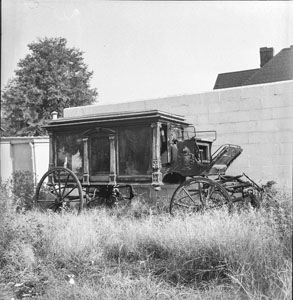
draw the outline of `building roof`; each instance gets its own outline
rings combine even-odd
[[[293,46],[289,47],[291,48],[286,48],[282,50],[275,56],[270,60],[261,68],[247,80],[245,81],[243,85],[248,85],[264,83],[274,82],[278,81],[291,80],[293,79]]]
[[[266,83],[282,81],[289,80],[293,80],[293,46],[281,50],[278,54],[274,56],[266,63],[262,67],[258,69],[247,70],[235,72],[231,72],[219,74],[218,75],[214,88],[215,89],[220,89],[233,87],[250,85]]]
[[[243,82],[247,80],[259,70],[260,69],[253,69],[249,70],[239,71],[234,72],[224,73],[218,75],[214,88],[215,89],[219,89],[232,87],[241,86]]]

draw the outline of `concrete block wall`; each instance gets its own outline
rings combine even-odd
[[[157,109],[185,116],[188,122],[194,125],[197,130],[217,130],[217,139],[214,144],[213,148],[214,152],[220,145],[228,143],[240,145],[243,149],[243,153],[227,171],[231,174],[240,174],[244,172],[261,184],[274,179],[280,188],[292,191],[292,163],[293,125],[293,80],[280,82],[217,90],[205,93],[170,97],[109,105],[97,105],[65,109],[63,117],[76,117],[101,113]]]

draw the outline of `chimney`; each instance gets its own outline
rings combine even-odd
[[[263,67],[267,62],[273,58],[274,54],[274,49],[273,47],[267,48],[269,47],[263,47],[261,48],[260,49],[260,67]]]

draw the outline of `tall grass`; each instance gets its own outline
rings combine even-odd
[[[85,211],[78,216],[68,213],[62,214],[31,212],[25,214],[5,213],[0,224],[2,232],[1,236],[4,242],[0,242],[2,281],[7,282],[33,281],[37,287],[42,286],[42,299],[292,299],[292,262],[292,207],[287,200],[287,209],[284,205],[270,210],[251,211],[230,215],[220,211],[177,218],[173,218],[168,215],[147,215],[136,219],[131,212],[122,217],[119,211],[93,210]],[[64,278],[69,274],[74,275],[75,285],[70,285]]]
[[[171,218],[167,216],[157,217],[149,217],[143,220],[129,219],[118,219],[110,216],[104,211],[93,211],[84,214],[77,219],[68,216],[49,216],[48,221],[52,225],[46,228],[46,239],[50,239],[49,252],[51,259],[61,260],[66,264],[74,261],[76,265],[86,263],[101,264],[105,262],[112,263],[134,274],[150,273],[174,284],[191,284],[195,286],[203,286],[206,282],[213,281],[220,283],[235,282],[248,296],[257,294],[264,295],[281,294],[284,289],[290,290],[283,275],[289,276],[291,270],[288,261],[289,257],[284,257],[284,246],[277,230],[267,222],[260,212],[253,212],[231,216],[218,212],[212,215],[207,214],[198,216],[193,216],[182,219]],[[55,219],[50,222],[50,217]]]

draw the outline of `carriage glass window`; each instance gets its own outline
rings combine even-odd
[[[208,143],[197,141],[198,149],[199,147],[200,158],[201,162],[208,163],[210,162],[210,144]]]
[[[162,124],[160,130],[160,148],[161,162],[163,165],[167,163],[168,161],[168,137],[167,126],[166,124]]]
[[[181,127],[177,127],[173,126],[171,127],[170,136],[170,145],[171,149],[170,150],[171,158],[171,162],[176,162],[178,158],[178,146],[183,143],[182,142],[184,138],[183,131]]]
[[[196,134],[195,128],[194,126],[190,126],[184,129],[184,140],[186,140],[190,139],[195,138]]]
[[[57,166],[67,167],[72,170],[75,174],[79,175],[83,175],[83,159],[82,161],[83,153],[83,145],[82,138],[80,138],[80,134],[73,134],[63,133],[65,134],[60,134],[56,137],[57,155]]]
[[[129,127],[120,129],[119,134],[119,175],[147,175],[152,173],[151,165],[151,152],[152,142],[151,127]]]
[[[176,143],[178,141],[182,141],[184,139],[183,130],[181,127],[172,127],[171,130],[171,142]]]
[[[91,140],[90,149],[91,147],[91,154],[90,158],[91,164],[91,175],[96,175],[108,173],[110,172],[110,145],[109,136],[94,136]]]

